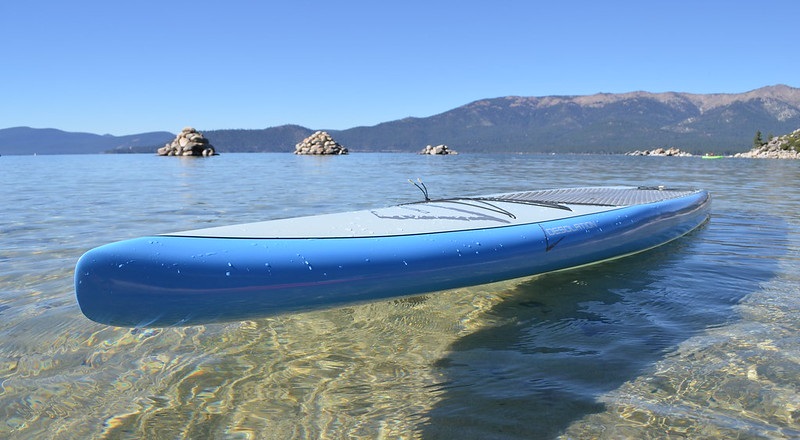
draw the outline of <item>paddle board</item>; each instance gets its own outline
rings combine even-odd
[[[644,251],[676,239],[703,224],[709,216],[710,196],[706,191],[668,189],[661,187],[591,187],[531,191],[448,199],[423,201],[375,209],[268,221],[184,231],[120,241],[92,249],[79,258],[75,271],[76,298],[84,315],[95,321],[109,325],[135,327],[188,325],[251,319],[282,313],[338,306],[493,282],[581,266]]]

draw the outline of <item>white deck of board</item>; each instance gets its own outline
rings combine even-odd
[[[368,210],[283,219],[177,232],[163,235],[176,236],[230,238],[341,238],[392,236],[481,229],[533,223],[566,218],[616,209],[612,206],[568,205],[571,211],[554,208],[507,202],[491,202],[491,207],[465,200],[456,200],[411,204]],[[513,218],[507,214],[494,211],[493,206],[514,214]],[[457,202],[469,202],[468,206]]]

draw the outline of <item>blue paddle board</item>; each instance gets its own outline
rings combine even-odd
[[[112,243],[88,251],[78,261],[75,272],[76,297],[84,315],[97,322],[117,326],[144,327],[178,326],[250,319],[283,313],[330,307],[481,284],[577,267],[644,251],[683,236],[708,220],[711,198],[706,191],[642,187],[591,187],[529,191],[472,197],[423,201],[376,209],[275,220],[154,235]]]

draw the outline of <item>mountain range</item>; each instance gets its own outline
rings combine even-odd
[[[459,152],[621,153],[638,149],[676,147],[689,152],[735,153],[749,150],[758,131],[766,138],[791,132],[800,127],[800,89],[784,85],[774,85],[739,94],[696,94],[672,92],[654,93],[641,91],[615,94],[605,93],[590,95],[530,97],[512,96],[479,100],[430,117],[411,117],[370,126],[356,127],[344,130],[325,130],[338,142],[354,152],[367,151],[418,152],[427,145],[444,144]],[[101,135],[22,127],[0,129],[0,154],[58,154],[120,152],[153,152],[175,137],[171,132],[155,132],[124,136]],[[293,152],[295,144],[317,130],[296,125],[286,125],[261,129],[231,129],[202,131],[219,152]]]
[[[93,154],[106,152],[116,149],[155,152],[155,146],[161,146],[176,136],[172,133],[166,132],[153,132],[122,136],[102,135],[78,132],[70,132],[49,128],[42,129],[26,127],[15,127],[11,128],[0,129],[0,154],[17,155],[40,154]]]

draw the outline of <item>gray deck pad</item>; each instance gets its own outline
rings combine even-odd
[[[638,204],[651,203],[684,196],[696,192],[692,190],[678,190],[655,187],[588,187],[586,188],[576,188],[541,190],[502,194],[494,197],[501,199],[527,201],[537,201],[564,204],[582,204],[612,206],[628,206]]]

